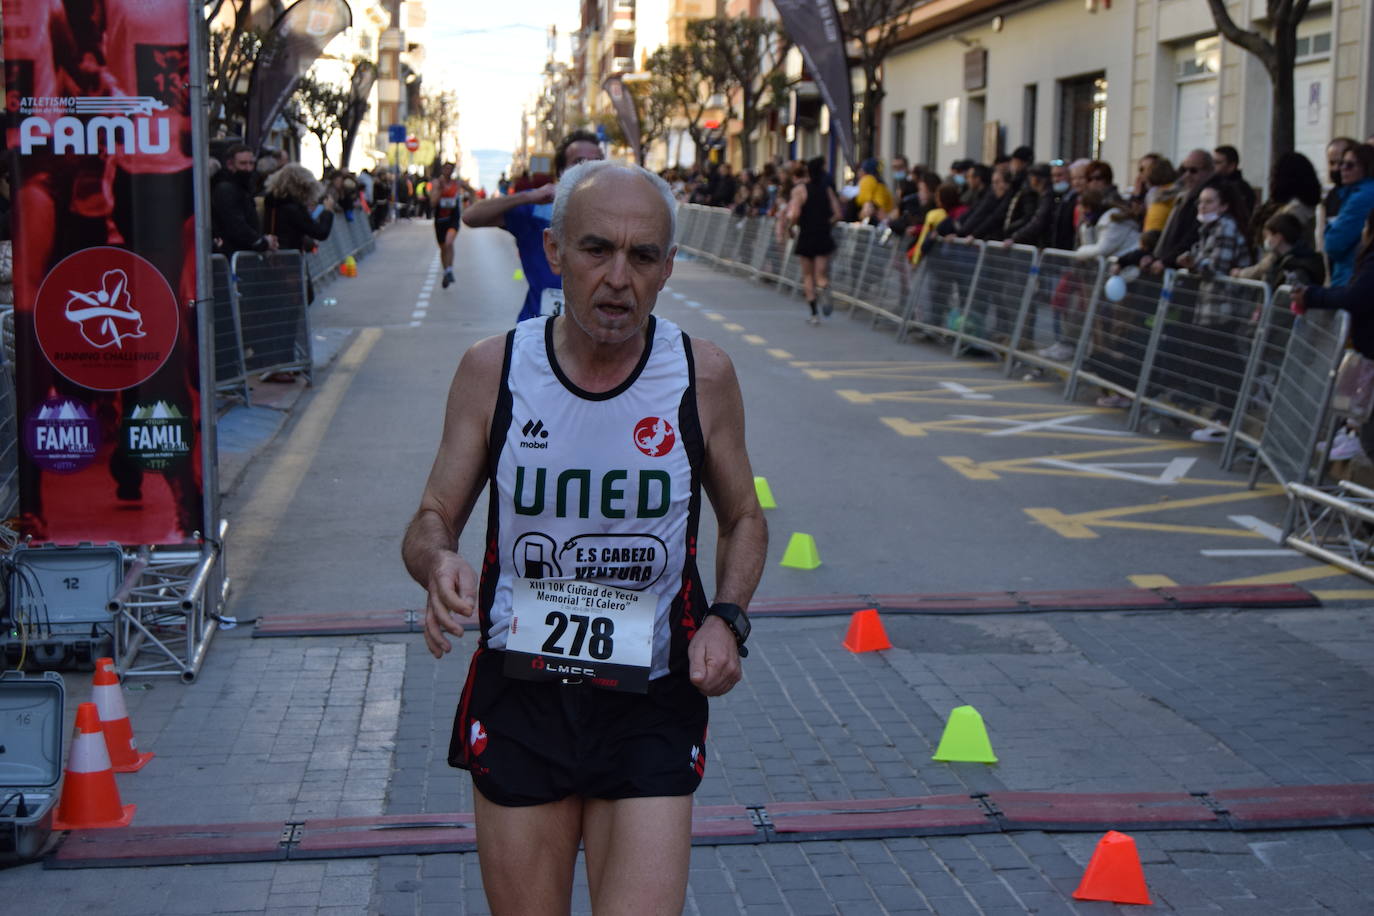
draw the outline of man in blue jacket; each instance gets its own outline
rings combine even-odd
[[[1374,207],[1374,149],[1367,145],[1358,144],[1344,151],[1340,163],[1341,180],[1339,213],[1327,225],[1323,238],[1323,246],[1331,266],[1331,287],[1342,287],[1349,281],[1354,266],[1355,256],[1366,219]]]

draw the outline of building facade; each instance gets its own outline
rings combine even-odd
[[[1011,3],[982,0],[934,0],[914,9],[903,43],[884,62],[886,96],[880,123],[880,148],[885,160],[898,153],[942,170],[957,158],[989,159],[1025,143],[1042,159],[1101,158],[1127,179],[1134,175],[1133,162],[1147,152],[1161,152],[1176,162],[1191,149],[1230,144],[1242,151],[1242,166],[1252,183],[1263,183],[1268,170],[1272,112],[1270,82],[1257,58],[1220,37],[1205,0],[1051,0]],[[1325,173],[1323,147],[1331,137],[1344,134],[1363,139],[1374,126],[1370,49],[1374,33],[1374,9],[1359,0],[1336,0],[1310,8],[1300,27],[1295,82],[1295,145]],[[1228,5],[1241,28],[1263,28],[1264,0]]]

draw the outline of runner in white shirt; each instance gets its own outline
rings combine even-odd
[[[567,294],[563,314],[522,322],[510,334],[481,341],[465,353],[453,381],[438,456],[402,549],[407,569],[428,591],[424,639],[434,656],[443,657],[466,622],[482,631],[456,717],[449,760],[473,774],[483,885],[494,914],[568,911],[578,844],[585,844],[593,909],[600,912],[655,913],[682,911],[690,850],[691,799],[705,768],[706,698],[728,692],[739,679],[749,625],[745,611],[761,573],[767,538],[745,447],[742,399],[732,365],[721,350],[652,315],[657,294],[673,271],[673,198],[665,182],[642,168],[597,160],[569,169],[560,182],[545,251]],[[714,601],[708,603],[695,560],[701,483],[712,502],[719,528]],[[481,577],[453,548],[483,487],[489,488],[489,514]]]

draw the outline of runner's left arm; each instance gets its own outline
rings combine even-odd
[[[699,410],[705,444],[704,487],[717,517],[718,529],[714,602],[727,602],[747,608],[761,576],[767,548],[767,525],[759,503],[745,443],[743,402],[738,380],[730,359],[716,344],[693,338]],[[691,680],[707,697],[727,693],[742,676],[735,636],[719,617],[707,617],[689,646]]]

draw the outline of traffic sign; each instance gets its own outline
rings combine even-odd
[[[419,146],[419,142],[417,138],[412,135],[405,140],[406,149],[412,152],[417,150]]]
[[[402,143],[406,141],[407,135],[405,124],[391,124],[388,128],[388,142],[393,143]]]

